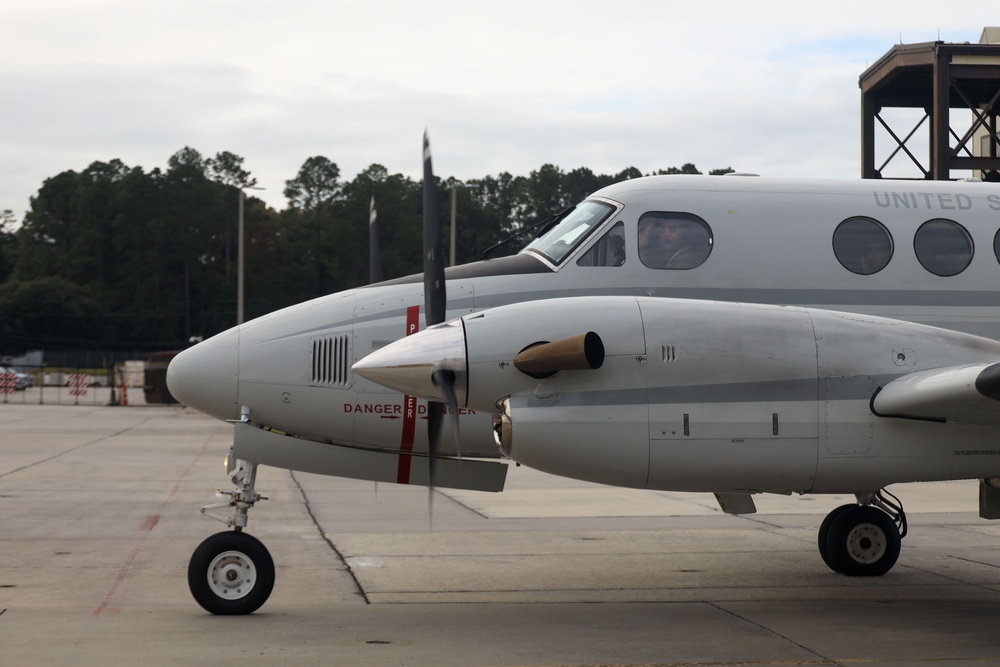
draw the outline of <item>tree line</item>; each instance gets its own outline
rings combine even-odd
[[[193,337],[208,337],[236,323],[237,220],[240,198],[244,196],[245,262],[245,315],[247,319],[299,302],[369,282],[369,205],[373,196],[377,205],[382,276],[387,279],[421,272],[421,183],[374,163],[350,181],[344,181],[336,164],[324,156],[309,157],[284,189],[288,208],[275,210],[253,195],[256,179],[243,167],[243,157],[225,151],[208,158],[188,146],[169,158],[166,170],[131,167],[118,160],[95,162],[80,172],[69,170],[44,180],[20,226],[10,210],[0,212],[0,355],[14,355],[33,349],[167,350],[185,347]],[[524,177],[503,173],[462,183],[453,178],[437,179],[436,189],[446,245],[452,188],[457,198],[456,263],[474,262],[485,248],[579,201],[607,184],[643,175],[633,167],[614,174],[596,174],[586,167],[567,171],[548,163]],[[691,163],[656,172],[660,174],[700,173]],[[522,244],[513,244],[506,252],[516,252]]]

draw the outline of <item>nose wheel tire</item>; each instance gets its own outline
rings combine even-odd
[[[193,597],[205,610],[218,615],[241,615],[253,613],[267,600],[273,588],[275,576],[273,561],[268,551],[259,540],[243,532],[225,531],[211,536],[202,542],[193,553],[188,568],[188,583]]]
[[[848,576],[880,576],[889,571],[898,559],[901,543],[900,533],[891,517],[879,509],[869,506],[846,506],[833,511],[830,516],[835,514],[829,526],[825,552],[821,551],[831,568]]]

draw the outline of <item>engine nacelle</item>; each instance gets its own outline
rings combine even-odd
[[[872,404],[878,389],[899,378],[932,371],[918,386],[936,385],[936,370],[971,364],[993,364],[1000,360],[1000,342],[912,323],[864,315],[792,307],[671,299],[623,297],[582,297],[515,304],[463,317],[461,331],[455,324],[415,335],[394,349],[384,348],[364,361],[364,371],[378,375],[377,382],[400,380],[397,389],[434,398],[432,371],[443,367],[460,375],[466,406],[496,414],[494,425],[502,452],[517,462],[555,474],[612,485],[669,490],[731,493],[872,492],[894,482],[1000,476],[1000,458],[994,445],[997,425],[966,420],[964,416],[982,411],[974,406],[955,413],[958,419],[928,422],[873,413]],[[893,405],[909,391],[893,387]],[[515,362],[528,356],[533,364],[520,371]],[[987,391],[988,410],[997,411]],[[605,354],[587,358],[602,347]]]
[[[564,371],[544,380],[530,380],[501,401],[501,414],[493,420],[503,452],[515,461],[551,473],[612,485],[696,491],[809,489],[816,469],[817,413],[817,344],[809,314],[803,309],[664,299],[613,299],[619,310],[593,309],[583,322],[575,322],[577,309],[559,304],[552,318],[554,303],[538,304],[539,311],[523,324],[528,330],[546,308],[547,321],[592,329],[604,342],[608,353],[600,370]],[[479,342],[478,331],[467,323],[470,396],[484,403],[496,397],[482,393],[497,386],[507,369],[500,360],[483,366],[473,361],[485,343],[499,359],[499,331]],[[631,339],[617,333],[625,329]]]
[[[995,440],[995,431],[975,425],[878,418],[871,410],[873,394],[892,379],[921,370],[1000,359],[1000,343],[931,327],[868,316],[788,307],[659,299],[636,299],[641,329],[628,309],[615,311],[615,318],[585,318],[585,322],[574,321],[584,303],[544,304],[549,321],[568,322],[599,334],[611,350],[618,324],[642,334],[642,341],[629,340],[627,354],[610,354],[600,370],[563,371],[543,380],[530,380],[500,400],[493,425],[503,454],[539,470],[600,483],[665,490],[739,493],[876,490],[893,482],[974,477],[998,466],[997,457],[958,457],[955,453]],[[469,387],[482,404],[513,384],[499,381],[507,371],[502,354],[535,335],[530,322],[542,317],[541,306],[523,323],[523,336],[502,346],[501,339],[512,330],[490,331],[491,364],[479,366],[475,360],[477,329],[467,326],[470,353]]]

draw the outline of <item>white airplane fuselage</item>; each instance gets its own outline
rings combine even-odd
[[[573,296],[647,296],[716,301],[803,306],[887,317],[1000,340],[1000,264],[993,248],[1000,224],[1000,187],[983,183],[870,181],[840,182],[772,180],[752,177],[665,176],[626,181],[601,190],[589,198],[609,213],[580,238],[557,228],[571,240],[564,246],[540,244],[566,253],[557,259],[529,248],[518,255],[448,269],[448,319],[508,304]],[[427,451],[425,404],[352,374],[351,365],[391,342],[422,328],[423,286],[418,275],[334,294],[278,311],[217,335],[179,356],[170,369],[171,391],[184,402],[221,419],[238,419],[245,407],[252,422],[308,440],[389,454]],[[651,268],[639,255],[639,222],[655,212],[695,217],[709,227],[711,242],[703,262],[691,269]],[[862,218],[873,229],[883,228],[890,236],[891,257],[882,269],[869,273],[857,257],[838,258],[833,236],[843,221]],[[970,241],[967,266],[953,275],[938,275],[924,266],[930,262],[926,239],[915,241],[916,232],[929,220],[961,226]],[[480,406],[461,410],[461,455],[496,458],[491,415]],[[645,475],[595,480],[655,488],[721,490],[709,480],[647,471]],[[815,476],[815,459],[827,441],[822,417],[800,434]],[[814,486],[807,475],[793,483],[782,478],[773,487],[753,484],[747,488],[779,491],[850,490],[838,481],[828,487]],[[612,262],[600,247],[614,228],[625,244]],[[761,310],[756,336],[766,338],[770,313]],[[971,472],[949,468],[937,477],[944,479]],[[312,466],[318,453],[285,467]],[[829,445],[846,449],[837,460],[848,460],[852,444]],[[882,455],[866,445],[862,456],[870,460]],[[280,452],[262,463],[283,466]],[[654,428],[655,410],[649,410],[644,427]],[[860,480],[859,490],[887,480]],[[890,367],[872,375],[913,370]],[[459,453],[446,441],[443,454]],[[316,464],[313,469],[330,473],[331,468]],[[725,489],[740,487],[727,478]],[[830,407],[821,401],[812,410]]]
[[[724,512],[753,513],[753,493],[854,493],[858,501],[834,508],[819,526],[817,544],[824,563],[847,576],[882,576],[896,563],[907,524],[902,504],[884,488],[902,482],[980,478],[980,516],[1000,519],[1000,294],[1000,187],[986,183],[870,181],[840,182],[771,180],[751,177],[664,176],[637,179],[606,187],[564,214],[517,255],[452,268],[446,273],[447,311],[441,320],[441,289],[429,290],[432,327],[425,328],[423,280],[418,275],[342,292],[284,309],[218,334],[175,357],[167,372],[168,387],[178,400],[216,418],[236,421],[227,470],[236,489],[221,493],[230,499],[201,509],[235,529],[210,536],[195,549],[188,567],[188,584],[198,604],[215,614],[250,614],[266,600],[274,583],[274,564],[264,545],[244,531],[249,509],[262,497],[254,488],[258,464],[373,481],[501,491],[509,468],[502,457],[562,476],[637,488],[714,492]],[[433,448],[427,444],[442,402],[457,415]],[[434,261],[427,261],[429,285],[440,285]],[[425,136],[425,183],[431,177]]]

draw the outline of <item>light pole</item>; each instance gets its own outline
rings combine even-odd
[[[458,182],[454,182],[448,187],[451,191],[451,214],[450,237],[449,266],[454,266],[456,262],[456,225],[457,199],[456,194],[458,188],[476,189],[480,187],[478,184],[469,184]]]
[[[238,246],[237,269],[237,325],[244,323],[244,201],[246,197],[245,189],[260,190],[264,190],[264,187],[246,186],[242,188],[235,186],[238,191]]]

